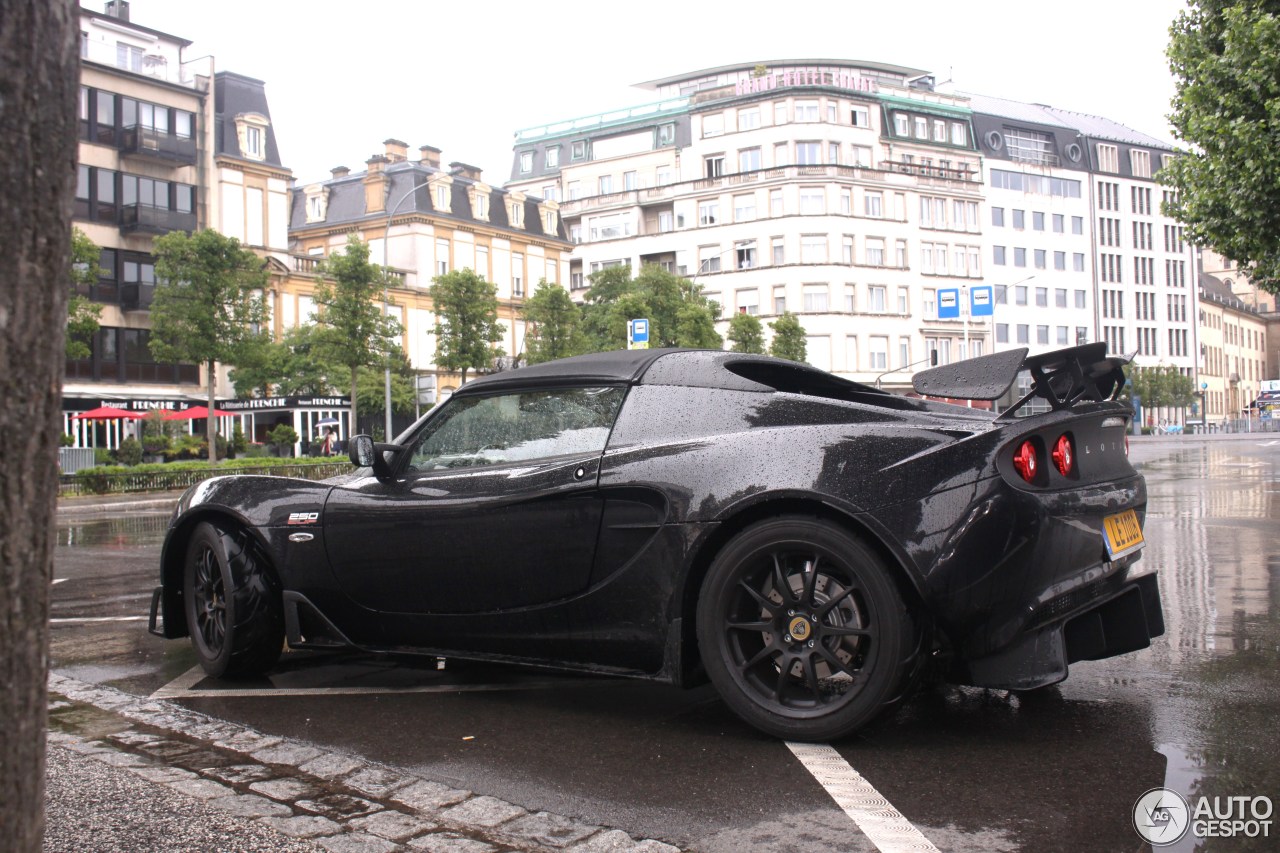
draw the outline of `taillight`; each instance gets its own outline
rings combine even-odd
[[[1035,480],[1038,470],[1035,445],[1028,439],[1020,445],[1013,458],[1013,464],[1017,472],[1026,482],[1031,483]]]
[[[1064,476],[1070,476],[1074,471],[1074,454],[1072,440],[1067,434],[1063,434],[1057,440],[1051,453],[1051,457],[1056,468]]]

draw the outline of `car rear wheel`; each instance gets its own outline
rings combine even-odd
[[[738,534],[717,555],[703,583],[697,611],[697,631],[702,658],[712,682],[728,706],[745,721],[767,733],[792,740],[825,741],[848,735],[897,702],[916,667],[913,663],[919,645],[914,622],[884,560],[863,542],[837,525],[815,518],[788,516],[757,523]]]
[[[213,677],[232,677],[261,674],[275,664],[282,650],[284,630],[280,593],[264,555],[249,534],[241,528],[202,521],[194,531],[187,549],[184,576],[184,601],[188,627],[199,664]]]

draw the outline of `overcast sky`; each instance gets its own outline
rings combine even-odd
[[[726,3],[661,0],[572,4],[471,0],[466,3],[293,0],[131,0],[131,21],[194,41],[187,57],[214,54],[217,67],[265,80],[281,157],[301,184],[328,177],[329,168],[343,164],[358,172],[388,137],[443,150],[444,163],[459,160],[482,168],[488,181],[498,186],[510,178],[514,130],[650,102],[654,93],[631,87],[644,81],[720,65],[787,59],[842,58],[878,61],[923,69],[965,91],[1040,103],[1107,117],[1164,140],[1173,140],[1166,117],[1174,89],[1164,53],[1170,24],[1186,0],[1083,0],[1054,4],[992,0],[952,0]],[[102,11],[102,0],[88,0],[87,7]]]

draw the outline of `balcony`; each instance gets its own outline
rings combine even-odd
[[[196,217],[194,213],[166,209],[139,204],[123,205],[120,211],[119,229],[122,234],[148,233],[160,235],[174,231],[193,232],[196,228]]]
[[[126,312],[133,311],[142,311],[149,310],[154,298],[154,284],[147,284],[134,282],[120,284],[120,301],[121,309]]]
[[[174,166],[193,165],[197,162],[196,139],[180,137],[141,126],[136,125],[121,129],[118,146],[122,154],[146,159]]]

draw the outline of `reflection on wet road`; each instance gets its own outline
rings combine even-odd
[[[1147,650],[1104,661],[1076,663],[1063,685],[1026,694],[948,687],[925,691],[892,720],[836,746],[838,753],[936,846],[947,851],[1144,850],[1131,824],[1133,802],[1149,788],[1165,785],[1189,798],[1265,795],[1280,799],[1280,549],[1273,544],[1280,516],[1280,447],[1244,439],[1218,442],[1133,443],[1132,457],[1149,481],[1143,562],[1159,566],[1167,632]],[[58,672],[148,696],[161,689],[192,709],[406,768],[460,787],[711,853],[875,849],[783,745],[746,728],[704,687],[690,692],[639,682],[571,678],[452,662],[443,673],[428,663],[393,665],[385,658],[288,656],[274,677],[227,693],[190,671],[195,661],[185,643],[159,641],[136,623],[55,623],[52,663]],[[166,514],[59,524],[53,617],[137,617],[145,611],[156,575]],[[1279,822],[1268,839],[1185,840],[1164,850],[1275,850]]]

